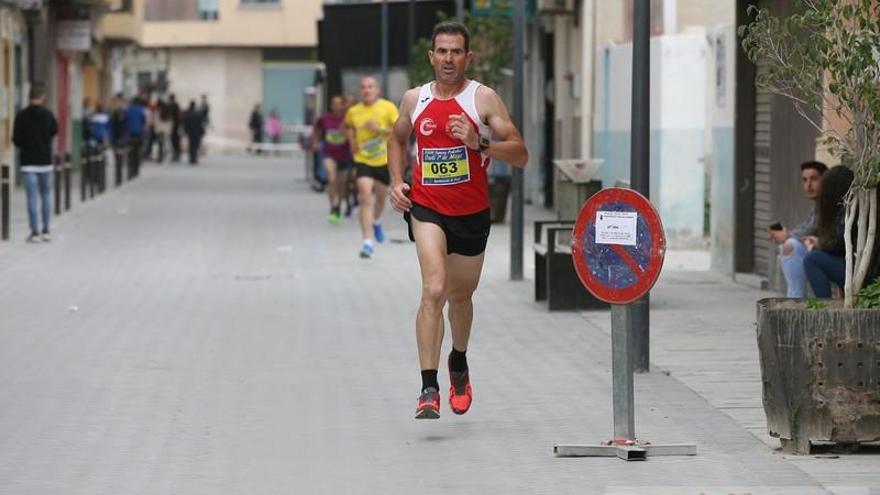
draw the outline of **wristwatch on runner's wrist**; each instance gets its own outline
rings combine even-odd
[[[488,149],[490,145],[490,140],[488,137],[484,136],[480,136],[479,141],[479,151],[482,152],[486,152]]]

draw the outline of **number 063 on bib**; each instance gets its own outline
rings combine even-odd
[[[443,148],[423,149],[421,154],[422,184],[428,186],[442,186],[456,184],[469,181],[470,177],[469,165],[466,146],[450,148]]]

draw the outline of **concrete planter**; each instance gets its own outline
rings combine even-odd
[[[809,454],[811,442],[859,443],[880,440],[880,310],[847,310],[833,306],[837,301],[830,301],[827,309],[805,309],[803,302],[787,299],[765,299],[757,302],[757,336],[763,385],[763,399],[769,434],[780,439],[784,452]]]

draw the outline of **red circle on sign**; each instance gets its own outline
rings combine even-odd
[[[655,284],[661,271],[665,253],[665,235],[660,218],[655,208],[644,196],[633,190],[620,188],[607,188],[592,196],[581,209],[574,228],[572,244],[572,258],[578,277],[590,293],[600,300],[612,304],[629,304],[644,296]],[[595,230],[597,212],[610,207],[619,212],[634,212],[638,214],[636,225],[647,229],[647,233],[636,233],[636,246],[612,244],[597,244]],[[599,258],[619,258],[615,268],[622,267],[621,273],[630,273],[634,282],[622,287],[615,287],[613,282],[598,275],[597,269],[611,267],[599,266]],[[634,254],[638,254],[643,260],[642,264]]]

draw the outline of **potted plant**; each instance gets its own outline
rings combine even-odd
[[[877,225],[877,188],[880,181],[880,5],[871,0],[798,0],[799,12],[786,18],[775,17],[766,9],[749,8],[755,20],[740,29],[744,48],[751,61],[764,64],[755,84],[792,101],[798,113],[820,132],[824,146],[853,171],[854,179],[845,199],[845,279],[843,301],[759,300],[757,329],[763,384],[763,397],[770,435],[779,437],[785,451],[808,453],[812,442],[825,441],[856,444],[880,439],[880,308],[880,283],[865,279],[874,260]]]

